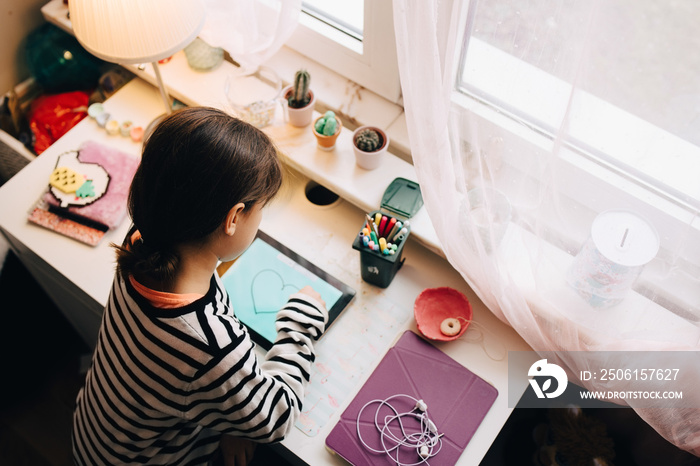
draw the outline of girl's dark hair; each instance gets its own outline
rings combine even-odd
[[[141,233],[143,239],[117,248],[117,268],[123,275],[130,274],[144,275],[164,285],[172,283],[179,261],[176,246],[203,240],[221,225],[230,209],[239,202],[245,203],[245,212],[258,203],[265,204],[273,198],[281,187],[282,172],[276,148],[263,132],[249,124],[213,108],[195,107],[180,110],[164,118],[145,142],[141,162],[132,181],[128,201],[128,209],[136,229]]]

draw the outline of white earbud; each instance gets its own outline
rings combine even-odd
[[[419,453],[420,457],[426,459],[430,457],[430,452],[429,448],[425,445],[422,445],[419,450]]]

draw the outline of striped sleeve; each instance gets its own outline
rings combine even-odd
[[[281,441],[293,427],[300,412],[305,382],[309,380],[311,365],[314,361],[313,340],[322,334],[328,317],[326,307],[306,295],[299,294],[292,297],[277,316],[278,337],[261,365],[258,361],[253,344],[249,338],[236,339],[222,348],[195,378],[189,391],[191,395],[187,401],[186,418],[202,426],[225,433],[242,436],[264,443]],[[219,316],[215,322],[210,322],[205,333],[211,335],[220,333],[222,324],[229,328],[240,325],[233,316]]]
[[[308,382],[310,378],[310,370],[315,358],[313,350],[313,341],[321,336],[328,320],[328,312],[325,306],[304,293],[297,293],[292,295],[286,305],[278,312],[276,321],[277,337],[274,346],[268,351],[263,367],[266,372],[289,386],[295,397],[295,406],[300,410],[304,394],[304,382]]]

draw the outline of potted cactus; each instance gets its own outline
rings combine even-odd
[[[310,88],[310,75],[308,71],[301,69],[296,72],[293,84],[285,88],[282,93],[283,99],[283,104],[285,107],[285,118],[292,126],[303,127],[311,123],[315,101],[315,97],[313,92]]]
[[[333,111],[327,111],[325,114],[316,119],[313,125],[313,132],[317,139],[318,146],[320,149],[328,151],[334,149],[337,137],[342,129],[342,121],[337,117]]]
[[[384,131],[377,127],[371,126],[361,126],[354,131],[352,141],[357,165],[365,169],[370,170],[377,168],[381,163],[389,145],[389,138]]]

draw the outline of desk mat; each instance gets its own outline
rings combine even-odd
[[[316,359],[311,371],[310,382],[307,386],[301,414],[295,426],[310,438],[316,436],[347,398],[349,394],[354,393],[363,375],[368,369],[373,367],[393,341],[397,333],[412,315],[410,311],[401,308],[383,295],[383,291],[370,287],[357,295],[354,302],[343,314],[322,339],[315,344]]]

